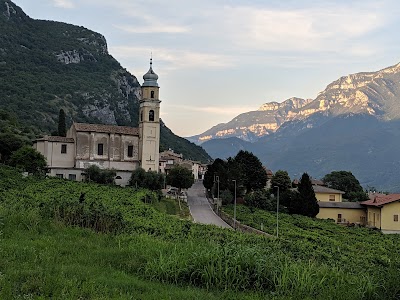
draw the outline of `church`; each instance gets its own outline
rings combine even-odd
[[[146,170],[159,171],[160,116],[160,108],[158,76],[152,69],[152,59],[150,59],[150,70],[143,76],[144,82],[141,88],[142,95],[139,106],[139,128],[123,126],[79,123],[74,122],[68,131],[66,137],[56,136],[45,136],[34,141],[33,147],[45,156],[49,171],[48,175],[73,180],[81,181],[85,179],[85,169],[92,165],[96,165],[103,169],[113,169],[117,172],[116,184],[125,186],[130,179],[132,171],[140,167]]]

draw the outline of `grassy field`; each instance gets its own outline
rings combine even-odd
[[[342,228],[328,222],[287,216],[286,225],[282,222],[282,238],[272,239],[194,223],[176,216],[180,214],[171,202],[157,201],[157,195],[147,191],[74,182],[56,179],[23,178],[12,169],[0,166],[0,299],[303,299],[395,299],[399,297],[398,276],[399,272],[399,239],[362,229],[352,229]],[[261,212],[246,212],[242,206],[238,211],[238,216],[254,215],[253,225],[262,222],[269,231],[275,215],[265,215]]]

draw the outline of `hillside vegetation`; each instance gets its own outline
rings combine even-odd
[[[141,96],[140,82],[124,68],[108,53],[106,39],[100,34],[83,27],[59,22],[32,19],[11,1],[0,0],[0,115],[6,116],[6,121],[0,120],[0,133],[11,132],[30,139],[54,132],[57,128],[59,110],[64,109],[68,128],[73,121],[91,123],[123,125],[137,127],[138,123],[139,100]],[[210,158],[202,148],[173,134],[169,134],[168,130],[161,131],[161,145],[163,149],[171,148],[184,154],[186,159],[190,155],[193,159],[207,162]]]
[[[13,169],[0,166],[0,218],[1,222],[0,299],[72,299],[158,299],[162,298],[179,299],[309,299],[394,299],[399,297],[398,274],[400,263],[397,236],[386,236],[363,229],[343,228],[327,222],[287,216],[286,221],[291,232],[277,240],[194,223],[165,214],[154,208],[154,204],[158,201],[152,193],[144,190],[106,186],[55,179],[24,178]],[[267,228],[274,216],[262,216],[257,213]]]

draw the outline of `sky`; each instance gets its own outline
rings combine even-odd
[[[165,123],[175,134],[185,137],[200,134],[215,125],[228,122],[241,113],[256,110],[264,103],[275,101],[281,102],[291,97],[310,98],[314,99],[328,84],[342,76],[363,71],[376,71],[400,62],[400,43],[397,38],[400,25],[400,0],[364,0],[360,1],[342,0],[287,0],[283,1],[257,0],[146,0],[14,0],[31,18],[53,20],[79,25],[103,34],[107,40],[109,53],[142,82],[142,76],[148,71],[151,52],[153,57],[153,69],[159,76],[161,107],[161,116]]]

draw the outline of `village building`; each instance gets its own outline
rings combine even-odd
[[[384,195],[378,194],[380,195],[373,195],[369,200],[361,202],[361,206],[362,205],[366,207],[367,222],[367,226],[371,227],[378,228],[384,233],[400,233],[400,223],[399,219],[400,211],[400,194],[394,194]]]
[[[342,196],[344,192],[322,186],[313,185],[313,186],[320,210],[316,217],[322,219],[332,219],[339,224],[356,224],[379,229],[384,233],[400,233],[400,224],[399,220],[400,210],[400,194],[391,194],[387,195],[383,194],[370,194],[370,200],[360,202],[349,202],[343,201]]]
[[[356,202],[343,202],[343,196],[344,192],[339,190],[334,189],[321,185],[313,185],[314,192],[319,204],[319,212],[316,217],[322,219],[333,219],[336,223],[349,224],[347,223],[355,224],[366,225],[366,215],[365,208],[360,203]]]
[[[195,180],[203,179],[206,167],[197,161],[188,160],[184,159],[182,154],[175,153],[172,149],[166,151],[160,152],[159,164],[159,168],[161,173],[168,174],[171,169],[176,166],[181,166],[191,171]]]
[[[85,169],[92,165],[96,165],[103,169],[113,169],[117,172],[116,183],[123,186],[127,184],[130,178],[132,171],[140,167],[146,170],[159,171],[160,116],[160,108],[158,76],[152,69],[152,60],[150,60],[150,70],[143,76],[144,82],[141,88],[142,97],[139,103],[139,128],[123,126],[97,124],[73,123],[66,137],[54,136],[46,136],[35,141],[33,147],[45,156],[48,165],[49,175],[68,179],[81,181],[86,178]]]

